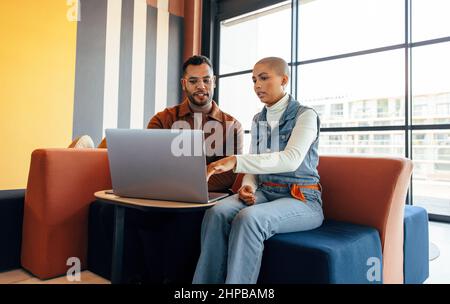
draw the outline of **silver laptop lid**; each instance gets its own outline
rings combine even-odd
[[[206,176],[206,163],[204,149],[204,135],[202,130],[140,129],[106,129],[106,136],[111,176],[114,193],[120,196],[161,200],[203,203],[208,203],[208,192]]]

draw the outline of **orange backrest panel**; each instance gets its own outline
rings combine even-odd
[[[68,257],[75,257],[80,258],[82,269],[86,269],[87,263],[88,216],[89,204],[95,200],[93,194],[97,191],[111,188],[110,172],[106,149],[39,149],[32,153],[27,189],[25,198],[23,228],[21,261],[23,267],[41,279],[45,279],[65,274],[69,268],[66,264]]]

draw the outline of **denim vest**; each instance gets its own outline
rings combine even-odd
[[[265,106],[262,111],[254,116],[253,121],[251,135],[252,133],[252,140],[251,153],[255,153],[259,154],[279,151],[283,151],[287,144],[297,120],[298,116],[310,108],[305,106],[300,105],[300,103],[289,96],[288,106],[281,117],[278,125],[272,130],[267,121],[266,115],[267,111]],[[303,161],[297,169],[292,172],[288,172],[272,174],[258,174],[258,183],[269,182],[292,185],[291,184],[309,185],[319,183],[320,179],[317,169],[319,160],[318,153],[318,148],[320,128],[320,122],[318,114],[317,117],[317,134],[316,138],[310,147]],[[275,164],[266,164],[269,165],[277,165]]]

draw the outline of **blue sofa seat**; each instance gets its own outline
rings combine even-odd
[[[373,283],[382,283],[382,257],[381,242],[378,231],[374,228],[332,220],[326,220],[320,228],[309,231],[279,234],[274,236],[265,242],[265,246],[259,279],[259,283],[360,283],[364,284]],[[372,272],[372,266],[378,268]]]
[[[408,206],[405,207],[404,218],[404,283],[409,284],[421,284],[429,277],[429,240],[428,217],[428,213],[424,208],[416,206]]]

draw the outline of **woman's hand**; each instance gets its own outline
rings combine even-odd
[[[236,158],[233,154],[233,156],[226,157],[219,160],[215,162],[210,163],[207,168],[207,181],[214,174],[219,174],[233,169],[236,165]]]
[[[241,187],[238,192],[239,194],[239,199],[240,199],[245,202],[245,204],[249,206],[254,204],[256,201],[255,191],[252,187],[248,185],[245,185]]]

